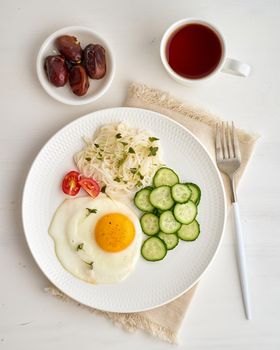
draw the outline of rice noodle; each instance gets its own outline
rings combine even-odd
[[[106,186],[106,194],[113,198],[118,198],[123,195],[133,195],[140,187],[151,185],[153,176],[158,168],[162,165],[159,141],[154,139],[154,135],[150,135],[147,131],[130,127],[123,123],[117,124],[109,124],[102,127],[95,137],[91,139],[84,139],[85,145],[82,150],[75,154],[74,159],[77,167],[83,176],[94,178],[101,186]]]

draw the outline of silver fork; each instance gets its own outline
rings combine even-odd
[[[246,263],[244,245],[238,204],[235,186],[235,175],[241,164],[241,157],[239,143],[235,128],[233,122],[232,123],[231,129],[228,124],[223,122],[220,124],[217,123],[216,132],[216,160],[219,170],[226,174],[229,178],[231,191],[231,200],[233,208],[237,247],[236,248],[240,279],[246,318],[251,320],[251,309],[250,304],[248,283],[246,271]]]

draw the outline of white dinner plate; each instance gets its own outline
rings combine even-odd
[[[133,108],[113,108],[97,111],[75,120],[56,133],[45,145],[34,160],[26,181],[23,196],[22,208],[23,222],[27,242],[35,260],[43,272],[52,283],[63,292],[80,303],[102,310],[117,312],[139,312],[162,305],[178,297],[192,287],[201,277],[212,260],[220,243],[225,223],[225,196],[220,174],[204,146],[188,130],[172,120],[158,113],[146,110]],[[47,232],[52,217],[56,209],[65,198],[61,188],[61,180],[66,172],[74,168],[73,155],[83,147],[83,136],[91,137],[101,125],[124,121],[131,126],[148,130],[151,135],[159,138],[163,151],[163,160],[166,165],[176,171],[182,181],[197,183],[201,187],[202,194],[198,217],[201,227],[201,234],[195,242],[186,242],[180,241],[178,246],[167,254],[163,260],[158,262],[149,262],[140,257],[134,272],[124,281],[118,284],[102,285],[89,284],[74,277],[63,268],[55,254],[53,241]]]

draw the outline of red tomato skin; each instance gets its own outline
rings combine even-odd
[[[80,177],[80,173],[76,171],[69,171],[64,177],[62,181],[61,188],[62,186],[62,191],[66,194],[71,196],[75,196],[79,193],[81,186],[79,183]]]
[[[79,184],[92,198],[96,198],[99,195],[100,191],[101,190],[99,185],[94,179],[88,178],[82,178],[79,180]]]

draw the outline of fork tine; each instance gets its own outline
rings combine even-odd
[[[228,146],[229,158],[234,158],[234,154],[232,141],[232,137],[230,128],[228,122],[226,123],[227,131],[227,142]]]
[[[226,135],[226,129],[225,124],[226,123],[222,122],[222,140],[223,150],[224,158],[227,159],[229,158],[228,147]]]
[[[235,127],[233,121],[232,123],[232,129],[233,139],[234,153],[236,158],[240,160],[241,160],[241,156],[239,143],[238,138]]]
[[[222,146],[221,141],[221,136],[219,124],[218,122],[216,125],[216,159],[218,160],[222,160],[223,158]]]

